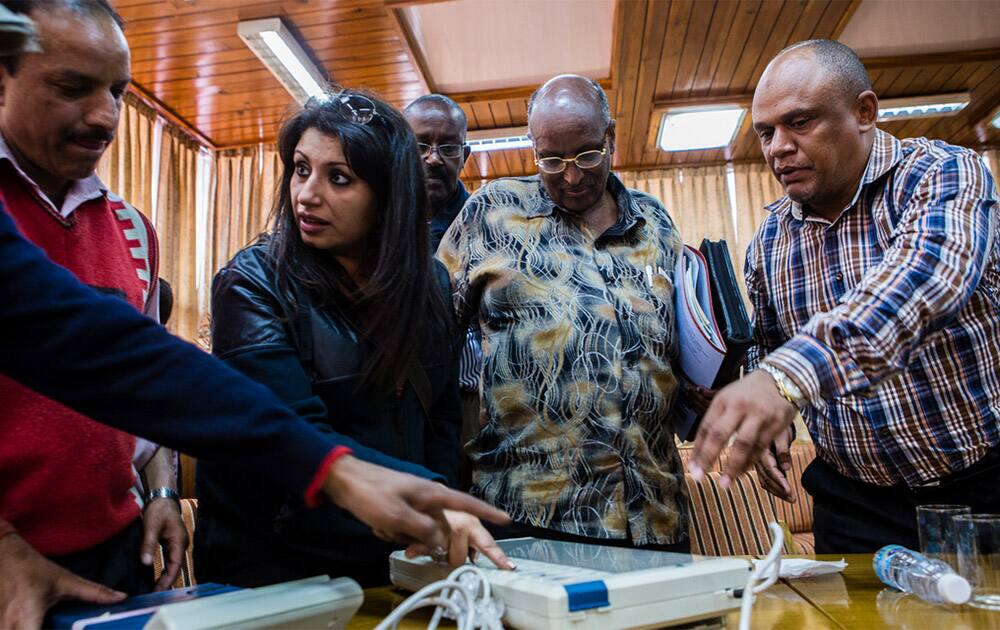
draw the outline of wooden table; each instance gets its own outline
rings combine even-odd
[[[818,556],[819,560],[847,560],[848,566],[844,573],[788,581],[782,580],[758,596],[753,609],[752,628],[764,630],[832,630],[850,629],[875,630],[882,629],[905,630],[1000,630],[1000,612],[990,612],[965,606],[955,607],[935,606],[885,587],[873,574],[871,553],[858,555]],[[408,595],[391,587],[366,589],[364,603],[356,616],[347,626],[348,630],[370,630]],[[431,614],[428,610],[414,612],[399,627],[408,630],[424,630]],[[726,629],[733,630],[738,627],[739,614],[735,611],[726,617]]]
[[[816,556],[821,560],[847,560],[848,566],[843,574],[799,579],[787,582],[790,588],[812,604],[839,628],[919,630],[1000,630],[1000,612],[985,611],[967,606],[953,607],[931,605],[914,596],[901,593],[884,586],[874,573],[871,554]]]

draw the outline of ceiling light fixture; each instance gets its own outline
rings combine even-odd
[[[527,134],[529,129],[525,126],[511,127],[470,130],[467,135],[467,141],[473,153],[530,148],[534,145]]]
[[[326,80],[323,74],[310,59],[281,18],[268,18],[238,22],[238,35],[300,104],[304,104],[310,96],[317,96],[323,94]]]
[[[966,92],[885,99],[879,102],[879,113],[878,120],[882,122],[907,119],[947,116],[955,115],[964,109],[970,102],[970,94]]]
[[[743,107],[732,105],[714,106],[680,108],[668,110],[663,116],[657,141],[658,147],[667,152],[711,149],[725,147],[731,143],[744,118],[747,110]]]
[[[531,148],[533,144],[529,137],[524,134],[519,136],[514,136],[487,138],[472,140],[468,142],[473,153],[503,150],[509,150],[527,148]]]
[[[998,129],[1000,129],[1000,111],[998,111],[996,115],[993,118],[991,122],[992,126]]]

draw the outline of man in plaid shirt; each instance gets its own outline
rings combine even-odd
[[[797,44],[779,53],[764,72],[754,96],[752,117],[765,159],[787,194],[769,209],[747,251],[746,280],[754,311],[756,346],[748,358],[748,376],[717,393],[701,425],[690,470],[697,478],[714,461],[731,436],[735,436],[726,474],[730,478],[755,464],[764,487],[783,499],[794,500],[786,480],[791,421],[800,411],[816,443],[818,457],[803,474],[803,486],[813,496],[816,552],[869,552],[891,542],[917,547],[915,505],[930,503],[970,504],[975,512],[1000,512],[1000,225],[995,184],[981,157],[971,150],[921,138],[900,140],[877,128],[878,102],[861,61],[851,49],[834,41],[816,40]]]

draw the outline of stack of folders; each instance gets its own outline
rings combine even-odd
[[[704,388],[717,389],[738,378],[741,365],[752,340],[750,321],[740,292],[726,242],[705,239],[698,250],[686,245],[682,256],[678,257],[674,275],[675,303],[680,366],[688,380]],[[677,435],[683,439],[693,440],[700,418],[697,413],[686,406],[683,400]]]

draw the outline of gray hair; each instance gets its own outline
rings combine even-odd
[[[124,29],[125,23],[123,19],[107,0],[3,0],[0,4],[12,12],[28,16],[33,15],[36,11],[69,10],[82,17],[101,18],[110,18],[119,29]],[[21,52],[0,57],[0,65],[11,75],[16,74],[21,56]]]

